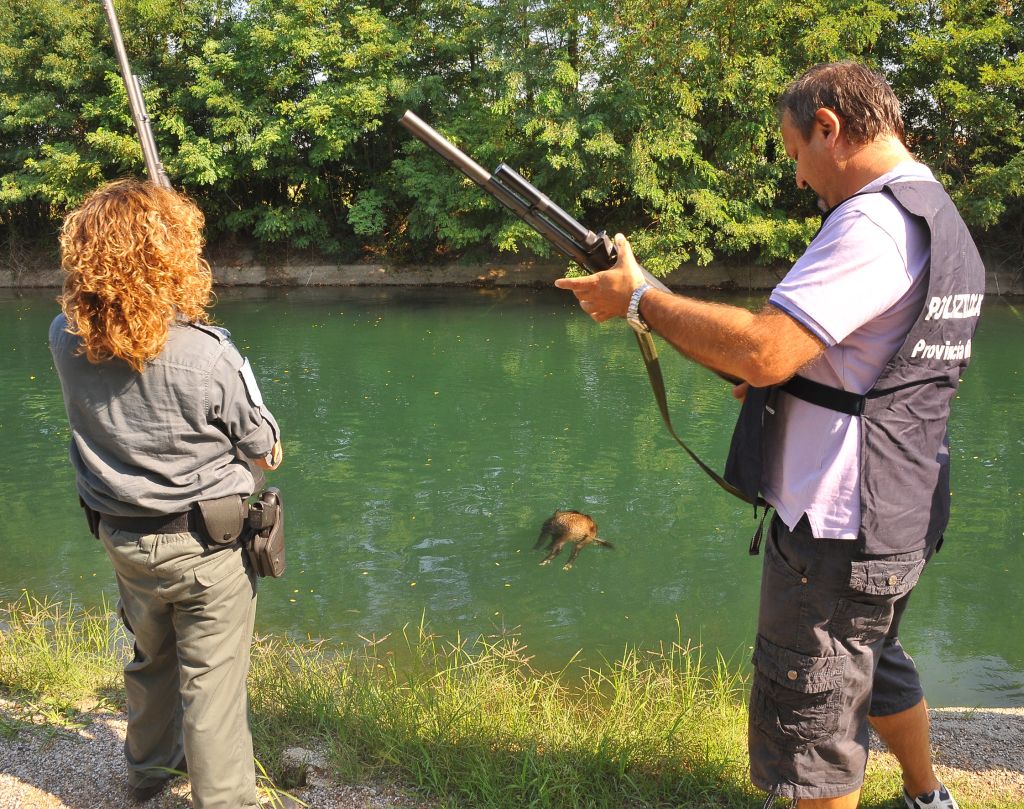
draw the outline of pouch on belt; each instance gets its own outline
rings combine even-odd
[[[200,513],[207,538],[214,543],[220,545],[228,545],[233,543],[241,536],[245,524],[246,510],[244,500],[238,495],[231,495],[221,498],[199,501],[197,505]]]
[[[284,524],[283,507],[280,490],[275,487],[269,487],[260,494],[256,502],[249,506],[247,521],[251,535],[246,545],[250,560],[255,573],[261,577],[279,577],[283,575],[285,568]]]

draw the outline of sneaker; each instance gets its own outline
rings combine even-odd
[[[926,794],[920,795],[915,798],[910,796],[904,788],[903,795],[907,809],[959,809],[958,804],[945,787],[941,783],[938,789]]]

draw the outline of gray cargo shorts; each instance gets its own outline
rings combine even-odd
[[[933,549],[881,557],[860,554],[855,540],[814,539],[805,519],[791,532],[776,515],[771,525],[765,551],[749,717],[749,745],[752,782],[760,788],[791,799],[836,797],[854,792],[862,786],[868,750],[868,716],[886,716],[911,708],[924,697],[915,665],[898,642],[898,628],[909,597]]]

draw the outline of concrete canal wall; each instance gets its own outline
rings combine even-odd
[[[303,261],[262,262],[257,256],[243,255],[233,259],[214,258],[211,262],[216,283],[220,286],[381,286],[404,285],[546,286],[564,274],[565,263],[522,262],[518,263],[496,261],[481,265],[443,265],[424,268],[396,266],[380,263],[341,264]],[[663,280],[673,289],[716,289],[762,291],[770,290],[785,273],[786,267],[768,268],[720,263],[705,267],[685,267],[673,272]],[[60,268],[25,269],[0,264],[0,288],[58,288],[63,283]],[[986,292],[991,295],[1024,296],[1024,270],[995,269],[988,263]]]

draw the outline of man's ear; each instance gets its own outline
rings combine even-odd
[[[821,107],[815,113],[815,124],[830,145],[834,145],[843,127],[843,121],[832,109],[825,107]]]

